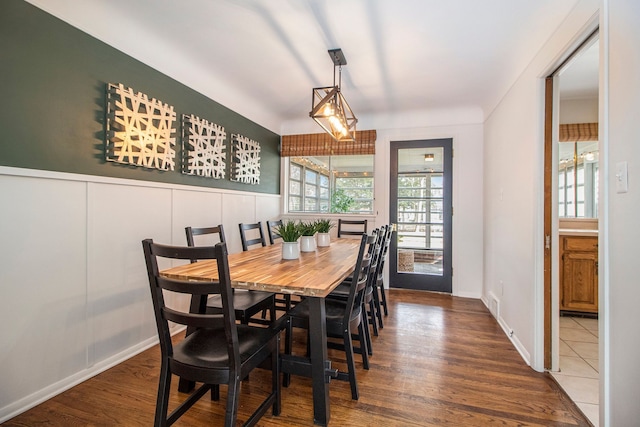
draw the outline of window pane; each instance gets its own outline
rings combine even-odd
[[[317,186],[308,184],[305,184],[305,196],[310,197],[317,197]]]
[[[317,209],[317,200],[314,198],[305,198],[305,211],[316,211]]]
[[[291,195],[300,195],[301,193],[301,187],[300,182],[296,181],[290,181],[290,190],[289,190]]]
[[[373,202],[369,200],[370,201],[364,200],[356,200],[351,207],[351,212],[355,212],[368,213],[373,211]]]
[[[291,179],[300,180],[301,178],[301,172],[302,168],[298,165],[294,163],[291,163],[290,170],[290,177]]]
[[[328,187],[329,185],[329,177],[325,175],[321,175],[320,178],[320,185],[323,187]]]
[[[301,209],[301,198],[299,197],[291,197],[290,195],[289,200],[289,211],[300,211]]]
[[[316,184],[317,180],[317,173],[311,170],[307,169],[306,168],[305,175],[305,182],[311,184]]]
[[[403,198],[407,197],[416,198],[421,198],[426,197],[426,188],[398,188],[398,197],[402,197]]]

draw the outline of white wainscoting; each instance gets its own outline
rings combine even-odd
[[[2,343],[0,347],[0,423],[155,344],[157,340],[141,244],[143,238],[153,238],[156,242],[186,245],[184,226],[224,225],[230,252],[239,252],[241,248],[237,224],[278,218],[280,210],[280,196],[52,172],[0,167],[0,242],[0,319]],[[188,304],[184,300],[168,302],[179,305]]]

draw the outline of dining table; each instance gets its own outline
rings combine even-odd
[[[298,295],[309,299],[309,355],[304,357],[285,354],[281,356],[281,372],[311,377],[314,415],[314,424],[327,426],[330,417],[329,382],[337,376],[337,369],[332,369],[327,353],[325,297],[352,273],[357,259],[360,239],[344,238],[332,238],[329,246],[317,247],[311,252],[300,252],[298,259],[282,259],[282,243],[280,243],[228,255],[229,267],[232,288],[265,291],[284,294]],[[161,274],[166,277],[193,281],[218,279],[216,260],[204,260],[163,270]],[[192,304],[192,308],[198,304]]]

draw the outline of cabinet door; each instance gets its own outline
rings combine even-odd
[[[598,313],[598,298],[597,253],[593,252],[576,252],[566,251],[563,256],[562,287],[563,294],[561,304],[561,309],[574,311],[591,312]]]

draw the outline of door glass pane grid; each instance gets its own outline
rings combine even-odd
[[[397,223],[397,260],[397,271],[418,274],[443,275],[443,180],[442,172],[426,171],[421,173],[407,172],[398,174]],[[399,170],[404,169],[399,164]]]

